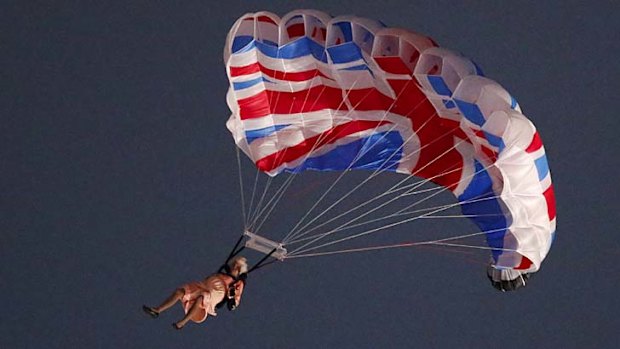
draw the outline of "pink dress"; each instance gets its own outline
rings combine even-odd
[[[229,286],[233,281],[231,277],[221,274],[214,274],[201,281],[194,282],[183,285],[182,287],[185,293],[181,300],[184,311],[187,314],[195,303],[197,298],[201,296],[203,297],[202,301],[199,305],[200,311],[190,319],[197,323],[203,322],[207,317],[209,315],[216,316],[215,306],[223,300],[226,296],[227,290]]]

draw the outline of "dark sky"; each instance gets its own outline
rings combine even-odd
[[[470,348],[618,348],[620,327],[618,222],[619,120],[614,103],[620,90],[619,7],[615,1],[480,2],[444,1],[290,1],[221,1],[100,1],[64,2],[14,1],[2,4],[0,27],[1,56],[0,239],[0,348],[318,348],[379,348],[383,347]],[[228,85],[221,55],[226,34],[236,19],[247,11],[268,10],[280,15],[296,8],[316,8],[332,14],[356,14],[428,34],[441,45],[471,57],[519,100],[525,114],[535,123],[544,140],[555,185],[558,215],[557,239],[541,270],[524,290],[511,294],[498,293],[488,285],[482,264],[462,254],[418,248],[294,260],[264,268],[251,277],[241,308],[177,332],[169,324],[183,314],[179,306],[153,321],[139,310],[143,303],[155,304],[181,283],[200,278],[217,268],[242,229],[235,146],[224,124],[229,114],[224,98]],[[304,211],[291,204],[289,215],[297,217]]]

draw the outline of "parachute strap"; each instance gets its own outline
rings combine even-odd
[[[267,254],[258,262],[248,270],[247,274],[248,274],[262,267],[270,264],[276,261],[277,261],[277,259],[273,259],[272,261],[265,263],[265,261],[275,253],[277,249],[273,249],[272,251]]]
[[[258,235],[252,233],[248,231],[245,231],[243,236],[249,238],[245,243],[245,247],[249,248],[262,253],[265,253],[266,255],[263,259],[253,267],[254,269],[268,258],[271,257],[281,261],[287,257],[287,251],[283,244],[268,239]]]
[[[250,272],[277,261],[283,261],[287,256],[287,251],[282,244],[252,233],[246,230],[239,238],[227,257],[226,261],[217,272],[231,276],[231,272],[228,263],[246,247],[265,254],[265,256],[257,263],[248,270],[247,274],[251,273]],[[266,260],[271,257],[275,258],[271,261],[266,263]],[[241,245],[242,242],[246,237],[247,239],[243,245]]]
[[[226,260],[223,265],[219,268],[218,273],[221,273],[229,275],[230,273],[228,263],[246,247],[244,246],[240,246],[245,236],[246,235],[241,235],[233,248],[230,252]]]
[[[239,253],[246,247],[244,246],[239,247],[244,237],[244,235],[243,235],[241,236],[240,236],[235,245],[229,254],[229,255],[226,262],[227,263],[234,257]]]

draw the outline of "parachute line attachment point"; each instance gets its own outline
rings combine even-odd
[[[284,260],[287,256],[287,251],[283,244],[278,242],[273,241],[266,238],[250,232],[246,230],[243,235],[249,239],[245,243],[245,247],[252,249],[259,252],[264,253],[280,261]]]

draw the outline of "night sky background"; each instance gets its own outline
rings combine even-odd
[[[616,348],[620,346],[618,216],[620,125],[616,106],[620,89],[620,6],[616,1],[479,2],[449,1],[292,1],[220,1],[8,1],[1,4],[0,37],[1,56],[0,103],[0,348],[384,348]],[[245,13],[266,9],[281,16],[296,8],[316,8],[333,15],[356,14],[427,34],[443,46],[466,54],[517,98],[525,114],[536,124],[545,144],[556,192],[558,219],[557,239],[541,269],[526,288],[515,293],[500,293],[489,286],[484,270],[485,254],[464,254],[444,249],[414,248],[284,261],[252,274],[241,306],[234,314],[224,310],[201,325],[190,324],[181,332],[169,326],[183,314],[178,306],[153,321],[140,310],[142,304],[157,304],[179,284],[201,278],[218,268],[242,230],[235,147],[225,124],[230,113],[224,99],[228,85],[222,55],[226,34],[236,19]],[[288,216],[299,217],[305,212],[299,195],[286,208]],[[410,231],[403,225],[394,234]],[[453,235],[469,232],[457,227]]]

